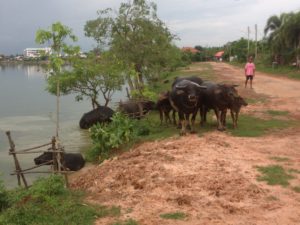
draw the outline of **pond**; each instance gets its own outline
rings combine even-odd
[[[48,93],[45,89],[46,88],[45,73],[41,67],[36,65],[27,65],[20,64],[16,65],[0,65],[0,179],[3,179],[6,186],[11,187],[16,186],[17,182],[16,176],[9,175],[14,170],[13,157],[8,155],[9,145],[8,140],[5,134],[6,131],[11,131],[11,135],[16,146],[16,150],[27,148],[50,142],[52,136],[55,136],[56,97]],[[67,152],[79,152],[84,150],[90,146],[90,140],[88,131],[80,129],[78,124],[82,115],[92,109],[89,100],[77,102],[74,95],[62,96],[60,102],[60,137],[62,144]],[[20,155],[20,162],[23,169],[33,166],[33,158],[39,154],[27,154],[25,155]],[[114,94],[113,102],[117,102],[125,96],[123,92],[119,92]],[[38,175],[25,175],[30,183]],[[45,171],[49,167],[39,169]]]

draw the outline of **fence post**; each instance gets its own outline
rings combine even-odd
[[[51,146],[53,153],[52,151],[53,163],[53,172],[54,174],[57,170],[58,168],[57,157],[56,146],[57,142],[56,144],[56,139],[53,135],[51,142],[52,144],[52,148]]]
[[[6,134],[8,138],[10,146],[9,152],[12,154],[14,159],[16,171],[17,172],[18,184],[20,187],[21,185],[21,179],[19,178],[22,178],[23,182],[25,187],[28,188],[27,182],[23,173],[22,172],[20,165],[15,152],[15,145],[11,137],[10,132],[11,131],[7,131]]]

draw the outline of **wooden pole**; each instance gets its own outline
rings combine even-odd
[[[21,186],[21,177],[25,187],[28,188],[28,186],[27,182],[23,173],[20,172],[22,171],[18,160],[15,152],[15,145],[11,137],[10,132],[11,131],[7,131],[6,134],[8,138],[10,146],[9,152],[13,155],[14,160],[16,169],[17,177],[18,181],[18,185]]]

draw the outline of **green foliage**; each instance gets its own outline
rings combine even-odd
[[[299,61],[300,47],[300,30],[299,26],[300,20],[300,12],[283,13],[278,16],[274,15],[269,18],[265,27],[265,35],[271,50],[271,54],[273,54],[276,61],[280,63],[284,63],[284,61],[289,62],[297,62],[297,58]],[[298,68],[300,66],[298,61]]]
[[[163,22],[158,17],[156,4],[142,0],[136,0],[125,3],[121,3],[119,9],[114,11],[109,8],[98,11],[98,19],[87,21],[84,28],[86,36],[93,38],[97,42],[99,46],[108,45],[117,58],[126,66],[128,70],[133,69],[137,75],[133,79],[128,72],[127,79],[131,90],[135,89],[139,90],[140,86],[144,83],[143,79],[151,80],[157,77],[163,70],[173,70],[180,63],[181,59],[180,50],[171,43],[175,38]]]
[[[90,130],[93,143],[93,146],[86,154],[87,159],[91,161],[96,161],[106,159],[110,154],[112,149],[118,149],[121,145],[126,143],[133,139],[135,135],[134,128],[134,122],[130,119],[121,113],[115,113],[112,118],[112,122],[108,124],[97,124],[93,126]]]
[[[98,100],[99,95],[101,94],[104,100],[103,105],[107,105],[110,102],[111,98],[115,91],[120,90],[124,83],[124,79],[122,74],[123,70],[123,65],[116,58],[111,52],[106,52],[101,54],[101,58],[93,54],[89,54],[86,59],[74,58],[70,61],[72,68],[64,71],[58,77],[48,77],[48,86],[47,88],[50,93],[56,93],[56,85],[57,79],[59,79],[61,88],[61,92],[64,94],[76,94],[76,100],[79,101],[87,98],[91,101],[93,108],[95,108],[100,105],[102,105]]]
[[[112,213],[112,210],[106,207],[94,206],[83,204],[82,199],[82,194],[71,191],[64,188],[64,182],[61,176],[54,175],[47,178],[43,178],[36,180],[29,189],[16,189],[9,192],[11,206],[5,210],[0,215],[0,224],[7,225],[14,224],[23,225],[42,224],[46,225],[82,224],[82,225],[93,224],[96,217],[111,216],[117,215]]]
[[[284,187],[288,186],[289,184],[289,180],[295,178],[287,173],[286,172],[282,166],[276,165],[270,165],[272,166],[261,167],[257,166],[258,171],[262,173],[264,175],[257,177],[258,181],[265,181],[270,185],[280,185]]]
[[[164,219],[169,219],[178,220],[182,220],[186,218],[187,216],[185,213],[181,212],[177,212],[173,213],[169,213],[161,214],[160,217]]]

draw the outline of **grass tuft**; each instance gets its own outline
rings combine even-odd
[[[185,213],[181,212],[177,212],[173,213],[169,213],[161,214],[160,217],[164,219],[169,219],[178,220],[182,220],[186,218],[187,216]]]
[[[292,188],[295,192],[300,193],[300,186],[295,186]]]
[[[271,159],[278,162],[285,162],[290,161],[290,159],[286,157],[282,157],[274,156],[275,157],[270,157],[270,159]]]
[[[289,112],[287,111],[285,111],[271,110],[266,111],[271,115],[274,116],[285,116],[289,114]]]
[[[262,176],[260,176],[256,179],[259,181],[265,181],[270,185],[280,185],[284,187],[288,186],[289,184],[289,180],[295,178],[287,173],[286,172],[282,166],[278,165],[269,165],[271,166],[261,167],[259,166],[257,167],[258,171],[262,173]]]
[[[122,221],[118,221],[111,224],[112,225],[138,225],[138,224],[135,220],[131,219],[127,219],[129,220]]]

